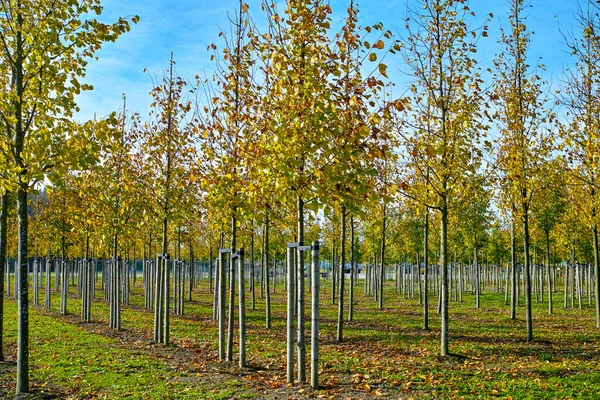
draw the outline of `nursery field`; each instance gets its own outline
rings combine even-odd
[[[417,299],[408,299],[395,292],[391,282],[384,288],[384,310],[379,310],[373,298],[364,296],[362,285],[356,288],[354,321],[345,324],[343,343],[335,341],[337,307],[332,305],[329,286],[322,291],[320,389],[315,391],[307,384],[286,385],[285,314],[285,292],[280,286],[272,296],[272,329],[264,329],[264,300],[257,295],[256,310],[251,310],[248,300],[247,323],[248,368],[240,369],[235,362],[219,362],[217,348],[218,332],[216,322],[212,320],[212,298],[204,281],[193,293],[193,301],[185,303],[185,316],[171,316],[171,346],[156,345],[152,339],[153,312],[144,309],[140,283],[132,287],[131,306],[122,306],[122,331],[108,329],[108,306],[98,298],[92,305],[92,323],[80,323],[80,302],[71,286],[67,316],[59,315],[59,296],[53,295],[51,311],[35,306],[30,307],[30,359],[31,393],[24,398],[97,399],[220,399],[237,398],[283,399],[292,398],[360,399],[375,398],[417,399],[464,398],[545,399],[596,398],[600,392],[600,333],[594,326],[594,309],[590,306],[564,309],[560,290],[555,296],[555,314],[547,316],[547,303],[534,303],[534,342],[526,343],[523,299],[515,322],[510,319],[510,308],[504,305],[504,294],[488,293],[482,294],[482,309],[476,310],[474,295],[465,294],[463,303],[450,302],[450,357],[439,358],[439,326],[436,297],[431,296],[430,331],[422,330],[422,307]],[[0,398],[14,398],[16,371],[16,304],[12,298],[5,298],[5,353],[8,361],[0,364]]]

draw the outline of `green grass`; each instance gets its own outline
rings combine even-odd
[[[257,310],[250,310],[250,296],[246,295],[248,308],[248,369],[240,370],[237,365],[217,362],[217,325],[212,319],[212,294],[208,293],[206,281],[194,291],[194,301],[185,303],[185,316],[171,316],[172,347],[157,346],[151,341],[153,313],[143,309],[141,283],[132,288],[132,306],[122,307],[122,333],[107,329],[108,308],[99,289],[92,310],[93,324],[79,323],[79,301],[72,286],[68,307],[71,315],[59,316],[59,295],[52,292],[52,311],[39,307],[30,307],[31,378],[34,391],[55,393],[60,397],[80,398],[181,399],[214,398],[293,398],[315,397],[364,398],[382,396],[393,398],[502,398],[525,399],[595,398],[600,391],[600,354],[597,349],[600,333],[595,327],[594,308],[563,309],[560,289],[554,297],[554,315],[547,316],[547,303],[533,303],[535,341],[526,343],[523,300],[516,321],[512,321],[503,294],[485,292],[482,297],[482,309],[475,309],[473,295],[465,293],[463,303],[450,302],[450,357],[439,358],[439,319],[436,312],[437,297],[431,296],[430,331],[422,330],[422,308],[416,299],[406,299],[387,285],[384,297],[384,309],[379,311],[373,298],[364,296],[362,287],[357,287],[354,321],[345,324],[343,344],[335,341],[336,306],[331,305],[329,282],[321,296],[321,389],[313,391],[306,385],[287,386],[285,378],[285,292],[280,286],[272,297],[272,329],[264,328],[264,301],[257,296]],[[16,307],[13,300],[7,299],[5,313],[5,354],[9,360],[14,360],[16,351]],[[9,364],[0,374],[0,397],[10,394],[14,384],[14,365]],[[311,309],[307,298],[307,321]]]

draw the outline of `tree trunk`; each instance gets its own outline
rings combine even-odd
[[[167,235],[168,229],[168,220],[165,216],[163,219],[162,247],[162,251],[164,258],[164,267],[163,271],[164,275],[164,280],[163,299],[164,303],[162,311],[163,311],[163,333],[162,337],[164,346],[169,344],[169,322],[170,310],[169,306],[170,300],[170,264],[169,260]]]
[[[382,219],[381,242],[381,266],[379,288],[379,292],[378,307],[380,310],[383,309],[383,290],[385,279],[385,255],[386,223],[386,205],[384,202],[382,213]]]
[[[356,277],[355,254],[355,240],[354,219],[352,214],[350,219],[351,231],[351,246],[350,265],[351,263],[350,272],[350,283],[349,292],[348,315],[348,321],[352,323],[353,317],[354,288]],[[313,277],[314,280],[314,274]]]
[[[286,343],[287,355],[287,383],[294,383],[294,311],[294,291],[295,286],[293,270],[294,269],[293,254],[294,249],[292,247],[288,247],[287,252],[287,282],[288,280],[287,289],[288,287],[287,296],[287,339]]]
[[[596,312],[596,327],[600,329],[600,265],[598,243],[598,228],[596,222],[593,225],[593,246],[594,256],[595,290]]]
[[[531,281],[531,267],[529,257],[529,230],[528,209],[528,205],[525,201],[523,204],[523,233],[525,274],[525,284],[526,306],[527,341],[529,342],[533,340],[532,316]],[[526,192],[524,189],[523,197],[526,198]]]
[[[549,230],[545,230],[545,247],[547,267],[548,281],[548,314],[552,314],[553,310],[553,306],[552,301],[553,303],[552,286],[552,269],[550,261],[550,247]]]
[[[230,257],[229,270],[229,297],[228,320],[227,343],[227,349],[226,360],[230,362],[233,360],[233,340],[235,301],[235,288],[236,284],[235,273],[235,261]],[[231,242],[231,253],[235,252],[237,238],[236,215],[235,207],[232,211],[231,226],[232,231]]]
[[[515,320],[516,318],[517,292],[517,275],[516,252],[515,225],[513,221],[511,224],[511,261],[511,319]]]
[[[246,325],[245,302],[245,285],[244,262],[244,249],[239,249],[238,256],[239,282],[238,294],[239,292],[239,368],[246,368]]]
[[[429,210],[430,209],[426,208],[425,213],[424,236],[424,280],[423,303],[423,330],[429,330],[428,294],[429,280],[428,274],[429,272],[429,259],[428,255],[429,251],[428,245],[429,227]]]
[[[481,283],[480,281],[481,277],[481,273],[480,266],[478,260],[478,253],[477,248],[475,245],[474,252],[474,264],[476,276],[476,308],[480,309],[480,299]]]
[[[18,297],[18,337],[17,360],[17,378],[16,393],[27,393],[29,390],[29,350],[28,346],[29,340],[28,290],[28,228],[27,197],[28,187],[26,183],[20,182],[17,192],[18,236]]]
[[[448,218],[447,198],[443,198],[443,203],[440,210],[441,214],[440,250],[441,287],[440,301],[441,321],[441,343],[440,356],[449,356],[448,345],[448,326],[449,318],[448,313],[449,309],[448,288],[448,277],[447,254],[447,240]]]
[[[319,243],[317,240],[312,245],[312,259],[311,264],[312,282],[312,311],[311,315],[312,319],[311,324],[311,385],[314,390],[318,389],[319,383],[318,374],[319,352],[319,332],[320,324],[319,303],[320,281]]]
[[[4,282],[6,262],[7,234],[7,225],[8,221],[7,217],[8,209],[8,198],[9,194],[6,192],[0,195],[0,362],[4,361],[4,355],[3,350],[4,346],[3,335],[4,305]]]
[[[249,281],[251,296],[251,308],[253,311],[256,310],[256,304],[255,299],[256,301],[255,290],[255,269],[254,246],[254,223],[252,223],[251,228],[251,236],[250,259],[250,283]]]
[[[298,286],[297,290],[298,320],[298,334],[297,341],[298,363],[298,381],[302,383],[306,381],[306,368],[305,327],[305,312],[304,267],[304,252],[298,249],[298,265],[297,274]],[[298,220],[298,245],[303,247],[304,239],[304,203],[300,196],[298,196],[297,204]]]
[[[343,338],[343,320],[344,306],[345,272],[345,256],[346,248],[345,250],[346,220],[346,210],[345,206],[342,206],[341,213],[341,224],[340,247],[340,256],[339,279],[340,284],[339,289],[338,314],[336,336],[337,342],[342,342]]]
[[[222,248],[219,252],[218,275],[217,279],[218,283],[218,304],[218,317],[219,339],[219,360],[225,360],[225,316],[226,294],[226,275],[225,271],[226,265],[226,254]]]
[[[269,216],[267,211],[265,217],[264,235],[263,240],[264,245],[262,261],[263,263],[262,270],[264,271],[265,295],[265,325],[267,329],[271,329],[271,300],[269,286],[269,265],[268,261],[269,247]]]

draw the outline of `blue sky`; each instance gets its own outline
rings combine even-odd
[[[94,86],[94,91],[83,94],[77,99],[81,110],[77,118],[83,121],[92,118],[95,114],[101,117],[122,107],[122,93],[127,94],[128,109],[147,115],[151,101],[149,95],[154,80],[161,77],[168,65],[170,53],[174,53],[178,75],[190,79],[197,75],[211,75],[215,67],[206,48],[212,43],[222,45],[222,39],[218,37],[220,30],[229,28],[228,15],[234,15],[238,0],[220,0],[216,1],[198,0],[105,0],[102,19],[106,21],[114,20],[119,16],[140,15],[140,22],[114,43],[108,43],[97,53],[99,60],[89,62],[86,82]],[[571,31],[575,25],[576,0],[530,0],[527,25],[534,33],[529,55],[531,63],[535,64],[540,57],[548,69],[544,77],[557,84],[561,78],[563,69],[571,62],[560,32]],[[481,21],[489,12],[495,15],[490,24],[490,37],[480,42],[478,59],[484,68],[491,67],[491,62],[499,47],[497,43],[500,26],[508,27],[508,0],[471,0],[470,7]],[[361,26],[370,25],[379,22],[396,34],[404,34],[402,22],[404,18],[407,0],[359,0]],[[349,0],[331,0],[334,26],[343,19]],[[401,61],[399,57],[386,59],[389,75],[394,80],[401,80]],[[246,0],[256,20],[262,17],[259,0]],[[415,4],[415,0],[408,0],[408,5]],[[398,92],[404,91],[399,83]]]

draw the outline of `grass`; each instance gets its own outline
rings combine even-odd
[[[535,341],[525,342],[524,306],[519,307],[517,321],[512,321],[503,294],[485,292],[482,297],[482,308],[477,311],[473,295],[465,293],[463,303],[450,302],[450,357],[439,358],[439,319],[436,312],[437,297],[431,296],[430,331],[422,330],[422,308],[416,299],[407,299],[395,293],[391,284],[385,288],[383,311],[378,309],[374,298],[364,296],[362,286],[356,289],[354,322],[345,323],[344,342],[336,343],[335,336],[337,307],[331,304],[330,287],[325,287],[321,299],[320,389],[313,391],[307,384],[286,385],[285,374],[285,292],[280,286],[272,296],[272,328],[265,329],[264,300],[257,298],[257,310],[249,310],[250,300],[247,295],[248,368],[240,370],[235,363],[218,362],[217,353],[217,325],[212,319],[212,297],[204,280],[194,292],[192,301],[185,304],[185,316],[171,316],[171,346],[165,347],[152,343],[153,312],[144,309],[140,282],[132,288],[132,305],[122,307],[122,332],[107,329],[108,308],[99,289],[92,310],[93,324],[79,323],[79,301],[72,286],[68,306],[69,316],[59,315],[59,296],[53,292],[51,310],[30,306],[31,378],[33,392],[42,397],[101,399],[296,398],[316,397],[329,398],[506,398],[521,399],[596,398],[600,390],[600,332],[595,327],[594,308],[563,308],[560,288],[554,300],[554,315],[547,315],[547,303],[533,303]],[[5,354],[9,363],[0,364],[0,398],[9,398],[14,390],[16,343],[16,306],[13,299],[5,299]],[[311,328],[307,322],[307,337]],[[310,302],[308,298],[307,321]]]

